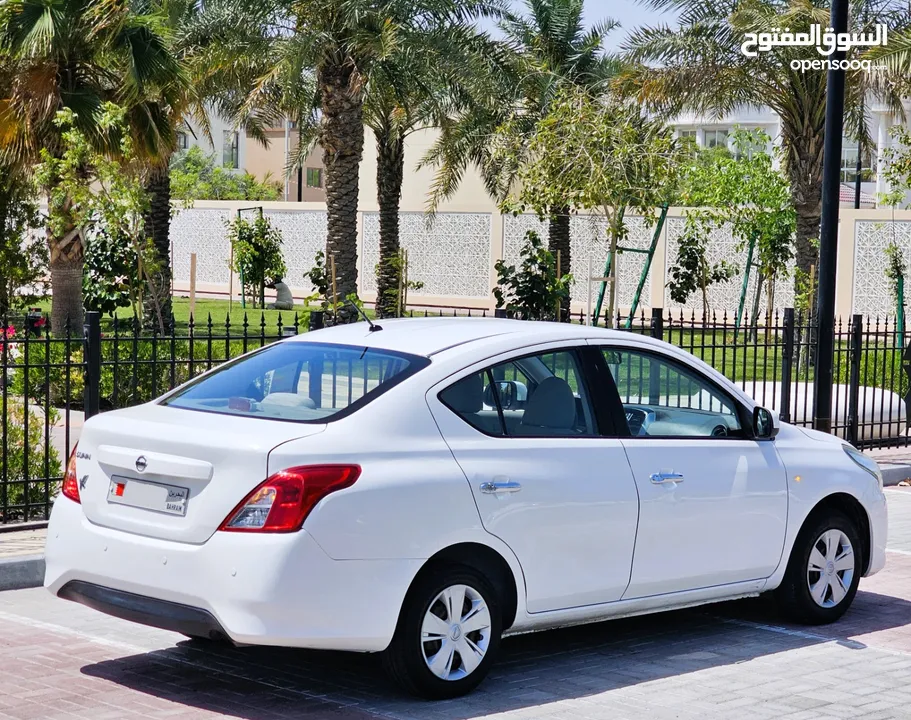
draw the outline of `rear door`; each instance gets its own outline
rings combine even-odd
[[[628,424],[628,436],[623,441],[641,501],[635,553],[630,584],[623,598],[634,598],[768,578],[779,564],[784,544],[788,508],[786,471],[771,440],[753,440],[745,413],[735,399],[711,379],[675,358],[645,348],[615,344],[598,346],[611,375]]]
[[[638,511],[637,491],[620,439],[598,437],[598,425],[592,406],[590,384],[582,369],[590,362],[584,356],[588,348],[563,344],[502,356],[464,371],[433,388],[427,396],[434,417],[470,485],[485,529],[505,542],[517,556],[525,575],[528,611],[534,613],[619,600],[629,583]]]

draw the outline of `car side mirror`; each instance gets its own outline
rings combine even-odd
[[[772,412],[762,407],[756,406],[753,412],[753,436],[758,439],[772,439],[777,435],[780,426]]]

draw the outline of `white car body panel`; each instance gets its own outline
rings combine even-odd
[[[671,593],[766,578],[779,566],[787,524],[788,504],[785,470],[772,442],[734,439],[653,439],[642,437],[622,440],[640,492],[639,526],[631,582],[624,599]],[[674,472],[684,476],[680,483],[653,484],[649,475],[659,472]]]
[[[48,533],[46,586],[55,594],[74,580],[207,610],[235,642],[376,652],[389,645],[408,588],[428,559],[455,546],[483,546],[501,557],[515,583],[517,609],[509,634],[745,596],[776,587],[781,582],[795,538],[808,514],[829,495],[847,495],[861,503],[870,524],[870,575],[884,566],[887,521],[884,495],[876,479],[841,451],[840,440],[783,424],[776,439],[683,441],[642,438],[493,438],[473,429],[439,401],[437,393],[473,369],[491,366],[497,358],[566,346],[616,344],[659,352],[704,374],[752,412],[753,401],[716,371],[680,349],[639,335],[580,326],[487,319],[382,320],[383,332],[370,332],[364,323],[333,328],[282,341],[336,343],[430,356],[431,364],[346,417],[324,423],[304,423],[239,417],[149,404],[87,420],[76,460],[77,477],[88,476],[80,505],[62,496],[55,504]],[[322,498],[298,532],[278,534],[217,532],[231,510],[268,475],[284,468],[321,463],[358,463],[363,471],[355,484]],[[112,474],[167,483],[190,489],[186,518],[106,502]],[[502,498],[477,493],[479,483],[502,474],[522,483],[522,491]],[[685,468],[686,481],[675,487],[647,485],[650,472]],[[135,468],[136,454],[143,454],[147,467],[141,473]]]
[[[629,583],[638,516],[638,495],[622,443],[617,439],[588,437],[573,439],[574,447],[571,456],[562,451],[567,441],[556,438],[503,438],[487,436],[468,425],[441,402],[437,394],[455,381],[486,367],[527,353],[527,349],[489,357],[432,387],[425,396],[435,419],[469,485],[485,530],[507,543],[521,562],[525,577],[528,613],[535,613],[620,600]],[[520,492],[505,494],[486,494],[479,491],[482,483],[514,481],[522,485]],[[538,352],[567,347],[565,343],[535,345]]]

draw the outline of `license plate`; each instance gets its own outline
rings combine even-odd
[[[148,482],[131,478],[113,476],[110,483],[108,498],[108,502],[174,515],[185,516],[189,492],[187,488],[158,483]]]

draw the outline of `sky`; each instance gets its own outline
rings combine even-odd
[[[611,18],[620,23],[621,27],[611,33],[606,39],[605,46],[608,51],[618,50],[631,30],[644,25],[655,25],[663,23],[672,24],[676,15],[671,13],[662,14],[635,0],[585,0],[585,21],[586,27],[605,18]],[[513,5],[517,11],[521,12],[524,6],[523,0],[513,0]]]

